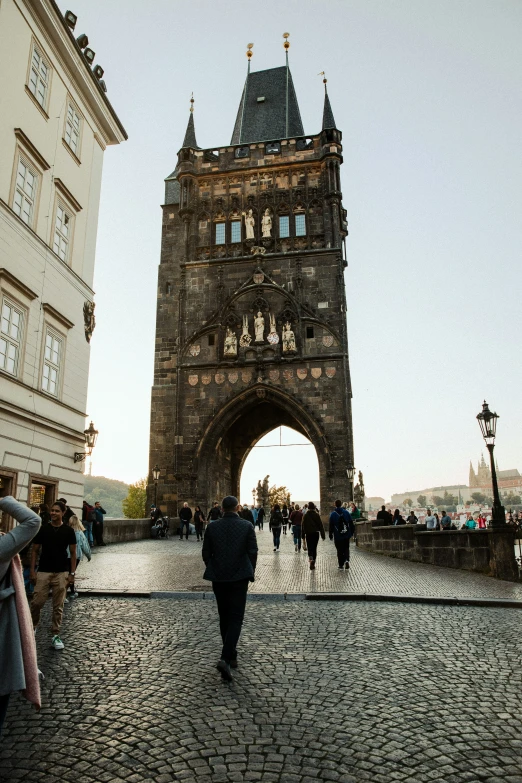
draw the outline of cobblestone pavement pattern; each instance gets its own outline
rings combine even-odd
[[[6,783],[23,780],[51,783],[227,783],[231,781],[313,783],[317,781],[401,783],[522,783],[522,723],[519,705],[522,674],[518,611],[493,608],[326,602],[283,602],[267,599],[249,604],[234,683],[224,683],[214,667],[219,653],[215,602],[132,598],[81,598],[65,607],[64,652],[50,650],[46,628],[38,631],[39,663],[46,675],[40,716],[18,697],[12,702],[0,751],[0,777]]]
[[[319,543],[319,552],[316,572],[309,571],[306,553],[295,553],[291,535],[281,536],[281,550],[277,554],[272,551],[272,536],[266,529],[257,535],[260,550],[255,582],[251,589],[253,593],[361,592],[448,597],[480,597],[514,599],[522,600],[522,584],[505,582],[470,572],[414,563],[365,552],[352,546],[351,569],[345,572],[338,571],[334,544],[328,540]],[[147,540],[110,545],[102,549],[95,549],[91,563],[82,564],[78,570],[77,583],[79,589],[137,590],[152,591],[209,590],[211,585],[202,579],[204,567],[201,557],[201,546],[192,535],[188,541],[176,538],[158,541]]]

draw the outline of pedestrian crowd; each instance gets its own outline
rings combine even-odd
[[[487,529],[489,521],[484,512],[480,511],[477,516],[470,512],[465,515],[466,519],[453,519],[446,510],[442,510],[440,516],[438,512],[428,508],[425,515],[421,520],[412,509],[405,520],[398,508],[393,514],[384,504],[376,515],[376,520],[380,526],[409,524],[416,525],[423,524],[427,530],[462,530]],[[510,511],[513,521],[508,517],[508,524],[517,524],[516,513],[514,518]]]
[[[49,506],[45,504],[29,508],[16,501],[12,496],[0,498],[0,513],[11,517],[18,523],[5,534],[0,534],[0,735],[11,693],[20,691],[36,708],[40,710],[39,672],[37,666],[35,635],[40,622],[41,611],[48,599],[52,598],[51,627],[51,646],[58,651],[64,649],[61,633],[64,603],[78,597],[75,582],[76,571],[84,559],[90,560],[92,546],[105,546],[103,539],[103,518],[106,512],[98,501],[92,506],[84,500],[81,516],[68,506],[66,498],[61,498]]]

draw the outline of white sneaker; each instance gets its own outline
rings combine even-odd
[[[59,650],[64,649],[64,644],[59,636],[60,635],[54,635],[52,639],[52,640],[51,644],[53,648]]]
[[[338,570],[344,570],[344,566],[340,566],[339,565]]]
[[[78,598],[78,592],[73,592],[75,593],[70,593],[69,596],[70,599],[74,599]]]

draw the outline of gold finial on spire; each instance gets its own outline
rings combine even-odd
[[[194,103],[193,92],[191,93],[190,106],[190,112],[193,113],[194,111]]]
[[[327,79],[326,76],[325,71],[323,71],[318,74],[319,75],[323,76],[323,80],[322,80],[324,85],[328,84],[327,83]]]
[[[283,35],[283,37],[285,40],[283,45],[286,52],[288,53],[289,47],[290,49],[290,44],[288,40],[290,36],[291,35],[287,32],[286,31]]]
[[[248,45],[247,43],[247,50],[246,55],[250,63],[250,61],[253,55],[253,51],[252,50],[254,45],[253,43],[249,43]]]

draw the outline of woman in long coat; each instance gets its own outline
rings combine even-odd
[[[0,535],[0,734],[5,717],[11,693],[20,692],[39,709],[40,705],[40,694],[34,632],[26,596],[20,559],[18,554],[37,534],[41,524],[41,518],[30,509],[17,502],[12,496],[0,498],[0,514],[4,512],[17,520],[18,525],[4,535]]]

